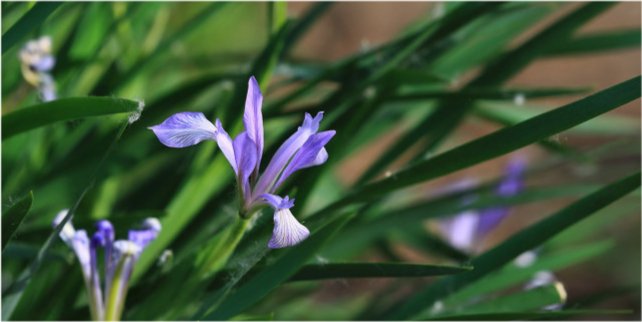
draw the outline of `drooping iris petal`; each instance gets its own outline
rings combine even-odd
[[[105,271],[109,270],[109,266],[111,265],[111,255],[114,239],[115,241],[115,231],[113,225],[107,220],[101,220],[96,223],[97,230],[96,234],[100,235],[105,243],[101,246],[105,248]]]
[[[259,85],[253,75],[248,82],[248,90],[245,105],[245,109],[243,121],[248,138],[255,143],[257,152],[257,158],[256,167],[257,171],[260,164],[264,143],[264,138],[263,119],[261,110],[263,98]]]
[[[234,170],[236,175],[238,175],[237,163],[234,151],[233,142],[229,135],[223,128],[221,122],[217,118],[216,123],[217,134],[216,132],[215,138],[219,147]]]
[[[73,241],[76,234],[76,231],[73,226],[72,222],[70,218],[60,232],[59,236],[70,248],[74,248]],[[52,223],[53,228],[56,228],[62,221],[68,212],[68,208],[59,212],[54,219]]]
[[[257,160],[256,147],[253,141],[248,136],[246,132],[241,132],[235,139],[233,143],[234,148],[234,152],[236,159],[238,171],[238,176],[243,186],[243,190],[245,194],[245,199],[249,201],[251,195],[251,191],[249,185],[249,178],[256,165]]]
[[[319,124],[323,117],[323,112],[319,112],[314,119],[307,112],[302,126],[298,128],[297,132],[295,133],[286,140],[277,151],[270,161],[264,173],[263,173],[256,186],[254,195],[256,196],[269,191],[272,185],[275,183],[278,176],[298,149],[307,141],[309,137],[317,132],[319,127]]]
[[[327,151],[324,152],[325,155],[318,156],[324,147],[330,140],[334,136],[336,132],[332,130],[319,133],[312,135],[308,139],[298,151],[284,170],[279,179],[272,189],[272,192],[286,179],[294,172],[300,169],[315,165],[319,162],[324,162],[327,158]]]
[[[298,222],[289,209],[276,209],[274,216],[275,225],[272,236],[268,244],[268,248],[277,249],[296,245],[300,243],[308,237],[310,233],[308,229],[300,223]]]
[[[176,148],[182,148],[194,145],[204,140],[215,140],[217,129],[201,112],[181,112],[173,115],[160,124],[148,128],[154,131],[161,143],[169,147]]]
[[[152,230],[158,233],[161,231],[162,227],[160,222],[157,218],[149,217],[150,218],[146,218],[143,222],[143,226],[144,228]]]
[[[289,246],[297,245],[308,237],[310,233],[308,229],[300,223],[298,222],[289,209],[294,206],[294,199],[290,200],[288,196],[284,198],[271,194],[261,194],[259,197],[263,202],[269,205],[275,210],[274,219],[275,225],[272,236],[267,246],[274,249],[283,248]]]

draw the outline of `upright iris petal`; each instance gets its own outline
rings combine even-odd
[[[259,169],[264,143],[264,138],[263,119],[261,110],[263,98],[259,85],[254,76],[251,76],[248,85],[248,89],[245,106],[245,111],[243,121],[248,138],[254,142],[256,151],[257,158],[255,170],[258,174],[258,167]]]
[[[294,172],[300,169],[322,164],[327,160],[327,151],[325,151],[324,147],[336,133],[335,131],[326,131],[324,132],[318,133],[311,136],[308,139],[298,151],[284,170],[276,184],[272,189],[272,193],[286,179]]]
[[[298,128],[297,132],[288,138],[280,147],[272,158],[266,169],[259,180],[255,189],[254,197],[267,192],[268,192],[276,181],[279,174],[285,167],[294,154],[298,151],[309,138],[309,137],[317,132],[319,127],[319,124],[323,117],[323,112],[319,112],[314,119],[307,112],[302,126]]]
[[[251,193],[249,181],[250,176],[254,170],[257,162],[256,147],[253,141],[248,136],[246,132],[243,132],[236,137],[233,142],[234,152],[236,159],[238,171],[239,184],[241,185],[244,196],[242,198],[248,202],[251,198]]]
[[[299,244],[309,236],[310,232],[307,228],[297,221],[289,209],[294,206],[294,199],[290,200],[289,197],[282,198],[278,196],[269,194],[262,194],[260,198],[265,199],[265,203],[269,205],[275,210],[274,219],[275,225],[272,236],[268,244],[268,247],[274,249],[282,248]]]
[[[201,112],[185,112],[175,114],[170,117],[160,124],[155,126],[149,127],[157,136],[164,145],[174,148],[183,148],[197,144],[204,140],[215,140],[217,129]]]

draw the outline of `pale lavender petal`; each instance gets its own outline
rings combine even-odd
[[[156,135],[163,145],[174,148],[182,148],[194,145],[204,140],[215,140],[217,129],[201,112],[181,112],[173,115],[159,125],[149,127]]]
[[[128,230],[128,240],[137,244],[143,251],[147,246],[147,245],[156,239],[161,230],[161,225],[159,220],[151,217],[144,220],[143,224],[144,230]]]
[[[324,147],[336,133],[336,132],[332,130],[315,134],[309,137],[308,139],[298,151],[284,170],[277,182],[271,190],[272,192],[276,190],[280,184],[294,172],[300,169],[312,166],[318,161],[317,159],[321,151]],[[325,152],[325,160],[323,155],[320,160],[327,161],[327,152]]]
[[[113,312],[107,312],[106,316],[116,321],[120,320],[120,314],[122,313],[127,293],[128,285],[135,265],[143,249],[135,243],[127,240],[119,240],[114,243],[114,256],[113,260],[116,265],[113,265],[114,269],[110,272],[111,276],[111,283],[107,288],[109,291],[110,296],[106,298],[106,308],[113,308]],[[121,270],[119,279],[114,279],[118,270]],[[111,296],[112,292],[116,296]]]
[[[40,76],[40,80],[38,86],[39,93],[43,102],[48,102],[57,99],[56,88],[55,83],[51,75],[43,72]]]
[[[265,193],[258,196],[259,202],[266,204],[270,206],[275,210],[282,209],[291,209],[294,205],[294,198],[289,200],[289,196],[282,198],[277,195]]]
[[[526,167],[526,162],[520,158],[514,158],[507,164],[505,171],[505,176],[499,184],[495,188],[495,194],[500,197],[511,197],[516,195],[522,191],[524,186],[523,174],[524,174]],[[506,206],[499,206],[482,210],[481,212],[479,225],[477,229],[477,237],[481,239],[497,227],[501,222],[510,212],[510,208]]]
[[[241,132],[235,139],[233,143],[234,149],[234,153],[236,158],[238,171],[238,177],[243,187],[243,191],[245,195],[245,200],[249,202],[251,195],[250,196],[251,191],[249,185],[249,177],[252,173],[256,165],[257,160],[256,147],[253,141],[248,137],[246,132]]]
[[[86,281],[89,282],[91,277],[90,262],[90,241],[87,234],[85,230],[76,230],[73,240],[73,248],[77,258],[80,264]]]
[[[90,244],[90,254],[91,270],[90,275],[91,283],[88,290],[90,297],[90,308],[92,311],[92,315],[98,320],[104,320],[104,310],[101,287],[100,284],[100,276],[98,268],[98,260],[97,247],[106,247],[107,241],[101,232],[96,232],[92,238]]]
[[[308,139],[312,135],[318,131],[319,124],[323,117],[323,112],[319,112],[314,119],[307,112],[305,115],[305,119],[302,126],[298,128],[297,132],[288,138],[281,146],[272,158],[266,169],[259,180],[254,191],[255,196],[268,192],[277,179],[279,174],[284,168],[295,153]]]
[[[51,55],[44,55],[40,57],[40,59],[32,63],[31,66],[35,71],[42,72],[47,72],[54,68],[55,62],[55,58]]]
[[[149,217],[150,218],[146,218],[143,222],[143,226],[145,229],[149,229],[154,231],[158,233],[161,231],[162,227],[161,223],[160,222],[157,218]]]
[[[268,244],[268,248],[277,249],[299,244],[309,236],[310,234],[309,230],[304,226],[294,217],[289,209],[276,209],[274,216],[275,225],[272,236]]]
[[[479,213],[472,211],[468,211],[454,216],[446,221],[442,223],[445,236],[451,245],[456,248],[465,251],[470,251],[475,242],[475,234],[479,219]]]
[[[216,132],[215,138],[219,147],[225,156],[237,175],[238,175],[237,163],[234,152],[233,142],[229,135],[223,128],[221,122],[217,118],[216,123],[217,134]]]
[[[70,218],[60,232],[59,236],[70,248],[74,248],[73,243],[74,238],[76,234],[76,231],[73,226],[71,218]],[[68,213],[68,208],[59,212],[53,220],[52,225],[54,229],[59,225]]]
[[[245,110],[243,120],[246,132],[249,138],[255,143],[257,151],[257,158],[256,167],[257,171],[260,164],[264,143],[264,138],[263,119],[261,110],[263,98],[259,85],[253,75],[248,82],[248,90],[245,105]]]
[[[510,210],[508,207],[499,206],[481,210],[479,222],[476,230],[476,234],[477,238],[482,239],[489,233],[497,227],[505,217],[509,214]]]

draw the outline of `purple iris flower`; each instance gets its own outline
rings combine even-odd
[[[274,233],[268,247],[279,248],[295,245],[306,239],[310,232],[303,233],[302,226],[288,210],[293,206],[287,203],[281,208],[281,204],[272,203],[275,199],[270,197],[291,174],[300,169],[323,164],[328,159],[328,154],[324,147],[336,133],[332,130],[317,133],[324,112],[319,112],[314,118],[306,112],[302,126],[283,143],[269,162],[264,172],[259,176],[259,172],[264,146],[263,118],[261,110],[263,97],[256,79],[252,76],[249,81],[243,120],[245,130],[232,139],[225,130],[218,118],[213,125],[201,112],[184,112],[173,115],[160,124],[150,127],[163,145],[174,148],[182,148],[194,145],[205,140],[216,141],[222,152],[229,162],[236,175],[240,201],[239,215],[247,219],[266,205],[271,205],[275,210],[275,224]],[[287,196],[281,200],[288,200]]]
[[[48,36],[44,36],[36,40],[29,41],[22,47],[18,56],[21,62],[23,75],[26,80],[38,89],[40,98],[45,102],[51,101],[57,99],[55,84],[53,77],[49,74],[54,67],[56,62],[55,57],[51,54],[52,48],[52,38]]]
[[[499,206],[478,210],[468,210],[454,216],[440,220],[440,227],[446,238],[453,247],[466,251],[470,251],[486,236],[499,225],[499,223],[510,213],[510,208],[503,206]],[[495,195],[499,197],[510,197],[514,196],[523,190],[524,182],[523,177],[526,167],[526,161],[520,158],[515,158],[510,161],[505,170],[505,176],[497,186],[493,190]],[[468,205],[473,202],[476,196],[467,195],[462,198],[462,206]],[[474,185],[474,181],[468,180],[459,184],[457,188],[463,190]]]
[[[147,218],[143,223],[143,230],[130,230],[128,240],[115,240],[115,232],[112,224],[106,220],[101,220],[96,223],[97,230],[90,240],[85,230],[75,230],[70,219],[60,232],[61,239],[74,250],[81,265],[86,288],[89,298],[90,312],[94,321],[109,320],[119,320],[123,310],[129,280],[135,264],[146,246],[155,239],[161,229],[160,222],[154,218]],[[102,290],[98,266],[98,248],[105,248],[104,294]],[[57,214],[52,224],[54,228],[59,225],[67,214],[68,210],[63,210]]]

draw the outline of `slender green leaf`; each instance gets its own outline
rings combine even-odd
[[[544,139],[605,113],[640,97],[640,78],[639,76],[570,104],[532,118],[510,127],[504,128],[427,160],[419,162],[384,179],[357,189],[344,198],[334,203],[318,213],[327,213],[329,209],[335,209],[355,202],[364,201],[381,196],[394,190],[432,179],[499,156]]]
[[[642,33],[639,28],[631,30],[621,30],[610,32],[597,33],[582,35],[559,44],[546,52],[545,56],[565,56],[585,54],[591,54],[608,51],[628,49],[639,49],[641,44]]]
[[[4,140],[14,135],[46,125],[61,121],[71,120],[89,117],[121,113],[126,113],[135,112],[142,108],[141,102],[126,99],[103,97],[88,97],[84,98],[64,98],[17,110],[2,117],[2,139]]]
[[[37,27],[44,21],[46,20],[48,16],[56,10],[63,2],[37,2],[24,16],[2,35],[2,55],[3,55],[30,32]]]
[[[338,263],[316,264],[309,264],[301,267],[299,271],[286,281],[288,282],[333,279],[366,278],[391,278],[416,277],[437,276],[455,274],[466,272],[474,268],[471,267],[419,264],[386,262],[356,262],[354,263]],[[244,279],[246,280],[260,273],[263,267],[255,267],[247,273]],[[227,274],[223,273],[221,275],[225,276]],[[220,280],[218,284],[224,280]]]
[[[378,263],[364,263],[337,263],[306,265],[288,280],[291,281],[300,281],[324,279],[349,278],[381,278],[404,277],[418,277],[448,275],[466,272],[474,268],[471,267],[445,266],[439,265],[414,264],[404,263],[388,263],[384,262]]]
[[[30,209],[33,202],[33,193],[32,191],[17,202],[8,209],[2,216],[2,249],[3,251],[10,241],[14,236],[16,232],[24,221]]]

